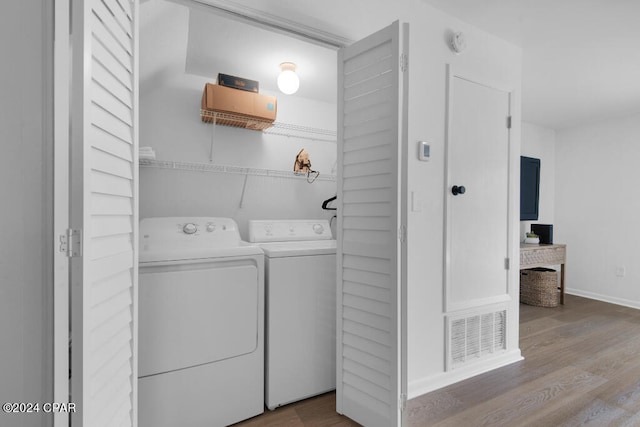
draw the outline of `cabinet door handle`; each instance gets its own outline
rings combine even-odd
[[[452,194],[455,196],[459,195],[460,194],[465,194],[466,190],[467,189],[463,186],[454,185],[451,190]]]

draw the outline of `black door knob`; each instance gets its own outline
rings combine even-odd
[[[459,194],[464,194],[466,190],[464,186],[462,186],[454,185],[451,190],[453,195],[455,196]]]

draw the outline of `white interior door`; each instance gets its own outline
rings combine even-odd
[[[136,396],[137,379],[136,346],[138,191],[138,143],[137,139],[138,73],[137,46],[138,0],[88,0],[72,2],[71,191],[71,228],[75,231],[71,243],[74,254],[71,265],[71,294],[72,366],[71,399],[76,405],[77,412],[71,416],[72,425],[89,427],[112,426],[133,426],[137,425]]]
[[[449,106],[447,152],[447,172],[446,209],[447,233],[446,304],[449,312],[508,300],[509,212],[509,161],[510,93],[468,79],[449,71]],[[455,186],[465,188],[456,195]]]
[[[338,69],[338,244],[337,267],[338,281],[337,306],[337,410],[363,425],[387,427],[403,425],[402,396],[406,396],[406,380],[403,373],[403,332],[401,316],[406,315],[401,308],[403,299],[401,265],[403,242],[401,201],[402,187],[399,175],[402,160],[401,148],[406,145],[405,113],[406,63],[405,41],[408,33],[408,24],[396,23],[339,51]]]

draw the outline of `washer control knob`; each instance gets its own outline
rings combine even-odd
[[[183,232],[186,234],[194,234],[197,230],[197,228],[195,224],[191,223],[188,223],[183,226]]]
[[[312,226],[313,230],[316,234],[323,234],[324,230],[324,228],[322,224],[317,223]]]
[[[208,223],[206,227],[207,232],[211,232],[215,231],[216,227],[215,224],[211,223]]]

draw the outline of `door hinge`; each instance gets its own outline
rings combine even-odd
[[[400,395],[399,400],[399,408],[401,412],[402,412],[406,410],[407,402],[407,395],[403,393],[403,394]]]
[[[400,242],[405,242],[406,238],[406,226],[403,225],[398,228],[397,233],[398,240],[400,240]]]
[[[510,129],[512,128],[512,116],[507,116],[507,128]]]
[[[510,260],[509,258],[505,258],[505,269],[508,270],[510,269]]]
[[[67,229],[65,234],[59,236],[60,245],[59,248],[59,252],[65,253],[68,258],[76,257],[82,257],[82,234],[81,230]]]
[[[405,72],[408,68],[408,55],[404,53],[403,52],[400,56],[400,68],[402,72]]]

